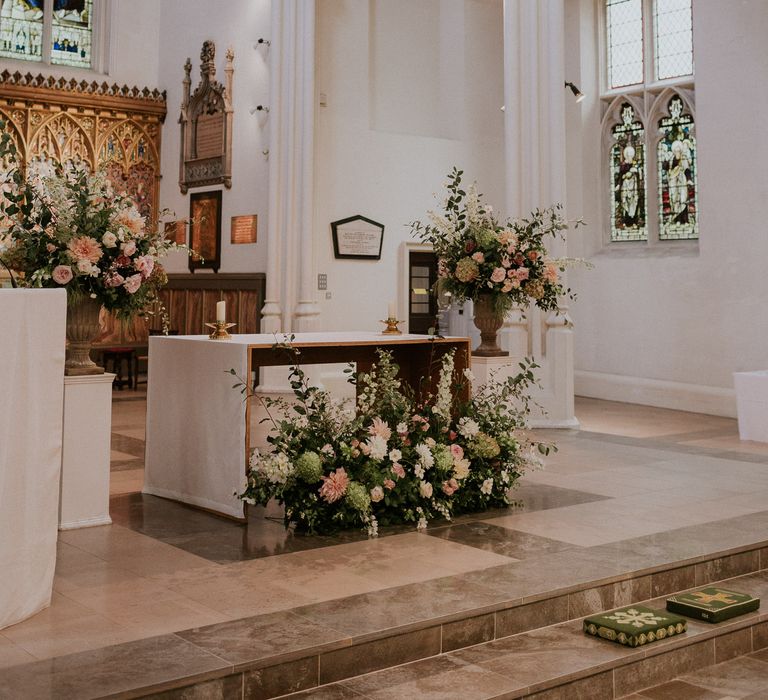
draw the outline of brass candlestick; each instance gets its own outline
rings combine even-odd
[[[394,317],[389,316],[386,320],[381,320],[379,321],[387,326],[382,332],[382,334],[402,335],[402,331],[398,329],[398,324],[404,322],[398,320]]]
[[[231,335],[228,333],[228,329],[237,325],[236,323],[229,323],[222,321],[217,321],[213,323],[206,323],[204,325],[214,330],[209,335],[209,339],[214,340],[227,340],[231,339]]]

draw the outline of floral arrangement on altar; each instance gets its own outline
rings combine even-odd
[[[268,452],[252,452],[249,472],[240,498],[253,505],[265,505],[273,498],[285,506],[285,525],[320,534],[351,527],[366,527],[370,535],[376,535],[380,526],[411,522],[424,529],[429,520],[509,505],[511,489],[524,470],[540,464],[539,454],[547,454],[554,446],[530,440],[521,434],[529,410],[527,390],[533,381],[535,364],[528,359],[520,364],[521,372],[502,382],[492,380],[476,388],[468,402],[459,397],[472,376],[468,370],[461,376],[455,371],[452,351],[439,359],[439,375],[434,392],[418,397],[397,378],[398,368],[389,353],[379,350],[378,361],[369,372],[356,375],[349,369],[349,379],[358,389],[356,407],[337,402],[325,391],[310,385],[298,362],[298,352],[287,342],[278,346],[295,355],[289,376],[295,402],[260,397],[272,424]],[[249,397],[253,395],[242,378],[234,387]]]
[[[23,273],[22,285],[29,287],[62,287],[67,290],[69,305],[91,298],[120,317],[129,317],[143,310],[157,298],[157,292],[168,280],[158,260],[172,250],[185,248],[165,239],[163,233],[148,232],[145,221],[129,196],[115,193],[103,172],[90,173],[70,167],[54,167],[43,162],[27,168],[26,178],[17,160],[17,152],[10,135],[5,131],[0,138],[0,161],[5,171],[0,208],[0,262],[12,270]]]
[[[559,274],[571,260],[549,258],[544,241],[548,236],[563,238],[568,225],[560,214],[561,205],[535,211],[528,219],[499,221],[490,206],[485,205],[474,183],[464,190],[461,183],[463,171],[453,168],[446,184],[448,193],[443,212],[427,212],[431,223],[411,222],[413,235],[432,245],[438,259],[438,291],[450,293],[453,300],[459,302],[490,297],[494,313],[502,315],[516,305],[526,307],[531,301],[543,310],[557,310],[559,296],[571,293],[561,283]]]

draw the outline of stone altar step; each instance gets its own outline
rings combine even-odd
[[[275,697],[436,656],[444,663],[472,651],[465,648],[511,636],[497,643],[502,656],[506,644],[521,644],[539,634],[540,643],[556,650],[552,627],[583,616],[768,568],[768,513],[758,513],[594,547],[572,549],[486,569],[319,603],[282,612],[246,618],[9,668],[0,671],[0,699],[142,697],[182,698],[185,692],[203,693],[202,697]],[[577,669],[573,682],[605,672],[615,674],[616,656],[631,653],[618,646],[583,638],[580,633],[567,641],[572,651],[595,647],[608,656],[598,664]],[[649,646],[626,662],[640,664],[645,657],[688,646],[694,637],[706,644],[720,634],[709,629]],[[753,615],[726,623],[733,632],[740,632]],[[462,662],[461,666],[484,668],[481,663]],[[563,678],[543,682],[563,685]],[[520,693],[538,685],[528,682]],[[768,635],[760,626],[758,638]]]
[[[626,697],[675,678],[761,650],[768,650],[768,612],[757,611],[715,625],[688,619],[688,631],[684,634],[634,649],[583,634],[580,619],[537,629],[401,665],[354,677],[301,692],[280,696],[284,700],[391,700],[398,698],[454,700],[508,700],[525,697],[540,700],[609,700]],[[768,601],[768,570],[722,581],[723,587],[746,592]],[[665,609],[665,596],[643,603],[651,607]],[[765,673],[768,678],[768,663],[764,663]]]

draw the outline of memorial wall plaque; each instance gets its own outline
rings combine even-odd
[[[252,215],[233,216],[231,219],[231,244],[251,244],[257,242],[257,215]]]
[[[383,240],[384,225],[361,215],[357,215],[331,223],[335,259],[380,259]]]
[[[232,184],[231,150],[233,111],[232,103],[233,53],[231,48],[226,52],[225,85],[215,80],[215,44],[211,41],[204,41],[201,53],[201,82],[190,96],[192,60],[187,59],[184,67],[183,98],[179,120],[181,131],[180,175],[179,183],[182,194],[191,188],[222,183],[229,189]]]

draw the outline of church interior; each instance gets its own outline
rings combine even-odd
[[[497,700],[720,700],[768,698],[768,522],[768,278],[766,139],[760,119],[768,114],[768,2],[753,0],[1,0],[0,13],[0,700],[164,699]]]

